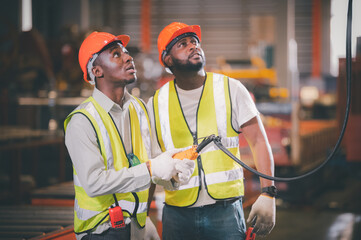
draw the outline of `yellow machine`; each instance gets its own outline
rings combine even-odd
[[[262,58],[258,57],[252,57],[250,63],[251,61],[251,68],[245,69],[237,68],[239,69],[233,69],[227,64],[223,58],[219,58],[217,62],[220,68],[211,71],[223,74],[232,78],[241,80],[242,79],[254,79],[261,80],[264,85],[269,85],[268,93],[270,98],[286,98],[289,96],[288,89],[286,88],[277,87],[277,76],[275,68],[266,68],[266,64]]]

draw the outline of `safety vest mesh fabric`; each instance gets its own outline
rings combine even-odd
[[[64,128],[65,132],[68,124],[74,114],[82,114],[88,118],[95,131],[100,151],[103,158],[106,169],[114,169],[117,171],[125,167],[129,167],[129,164],[123,142],[113,121],[109,114],[95,101],[93,97],[89,97],[67,117],[64,123]],[[114,198],[112,194],[94,197],[88,196],[78,179],[75,169],[73,168],[75,194],[74,215],[74,229],[75,233],[80,233],[92,229],[98,225],[109,220],[108,212],[109,206],[115,206]],[[150,153],[150,125],[148,116],[145,108],[142,102],[138,99],[132,96],[129,108],[130,123],[133,153],[138,157],[141,163],[148,161],[148,156]],[[135,217],[140,227],[144,227],[146,219],[147,211],[148,190],[134,193],[117,193],[116,195],[119,205],[122,208],[124,217]]]
[[[232,113],[229,89],[228,77],[219,74],[211,73],[207,73],[207,77],[199,103],[197,113],[197,138],[201,138],[214,134],[222,137],[222,144],[235,155],[240,158],[238,132],[233,129],[231,122],[231,113]],[[191,147],[194,141],[184,116],[176,90],[174,81],[170,81],[156,92],[153,99],[153,106],[157,138],[162,151],[177,148]],[[213,199],[227,199],[244,195],[243,174],[243,169],[229,157],[219,149],[212,143],[202,150],[202,155],[198,158],[202,165],[203,170],[205,174],[205,182],[208,193]],[[197,160],[195,170],[189,182],[185,185],[181,185],[177,191],[166,191],[165,202],[169,205],[184,207],[189,206],[195,203],[198,197],[201,182],[199,164]]]

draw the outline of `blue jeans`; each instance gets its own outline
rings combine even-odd
[[[163,211],[162,220],[163,230],[162,234],[163,240],[197,240],[195,239],[202,240],[244,240],[246,228],[241,200],[238,200],[233,203],[208,205],[203,207],[185,208],[175,207],[167,205],[164,206]]]

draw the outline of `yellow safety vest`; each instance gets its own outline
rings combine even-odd
[[[83,114],[91,123],[95,131],[100,151],[103,158],[106,169],[114,169],[117,171],[125,167],[129,167],[127,156],[121,137],[110,115],[95,101],[93,97],[89,97],[67,117],[64,123],[64,128],[65,132],[68,124],[74,114]],[[111,206],[115,206],[115,201],[112,194],[95,197],[88,196],[79,181],[74,168],[75,207],[74,205],[74,229],[75,233],[81,233],[90,230],[103,223],[109,220],[108,210]],[[139,159],[141,163],[148,161],[148,156],[150,153],[150,128],[149,119],[144,104],[137,98],[131,96],[129,108],[131,128],[131,139],[133,152]],[[144,227],[147,214],[148,189],[140,192],[116,193],[116,197],[125,217],[135,217],[140,227]]]
[[[175,82],[171,81],[166,84],[155,93],[153,100],[153,106],[155,118],[155,125],[158,141],[163,152],[164,151],[176,148],[183,148],[193,145],[195,140],[204,137],[214,134],[222,137],[222,144],[236,156],[240,158],[239,147],[238,131],[233,128],[231,122],[231,101],[229,91],[228,77],[214,73],[207,73],[207,77],[205,83],[198,106],[197,115],[197,131],[193,137],[183,114],[175,86]],[[200,174],[201,167],[205,174],[205,186],[210,197],[217,200],[228,199],[244,195],[243,176],[243,169],[229,157],[220,150],[212,143],[202,151],[196,162],[195,170],[189,182],[185,185],[181,185],[177,191],[166,191],[165,201],[169,205],[184,207],[192,205],[197,201],[201,183]]]

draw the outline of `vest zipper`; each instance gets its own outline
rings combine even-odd
[[[198,144],[197,133],[195,133],[191,132],[193,140],[193,145],[197,145]]]
[[[202,186],[202,181],[201,176],[202,176],[201,172],[203,169],[202,165],[201,158],[199,155],[197,158],[198,167],[199,183],[199,191],[201,190]],[[195,133],[191,132],[193,139],[193,145],[198,145],[198,142],[197,133]]]

